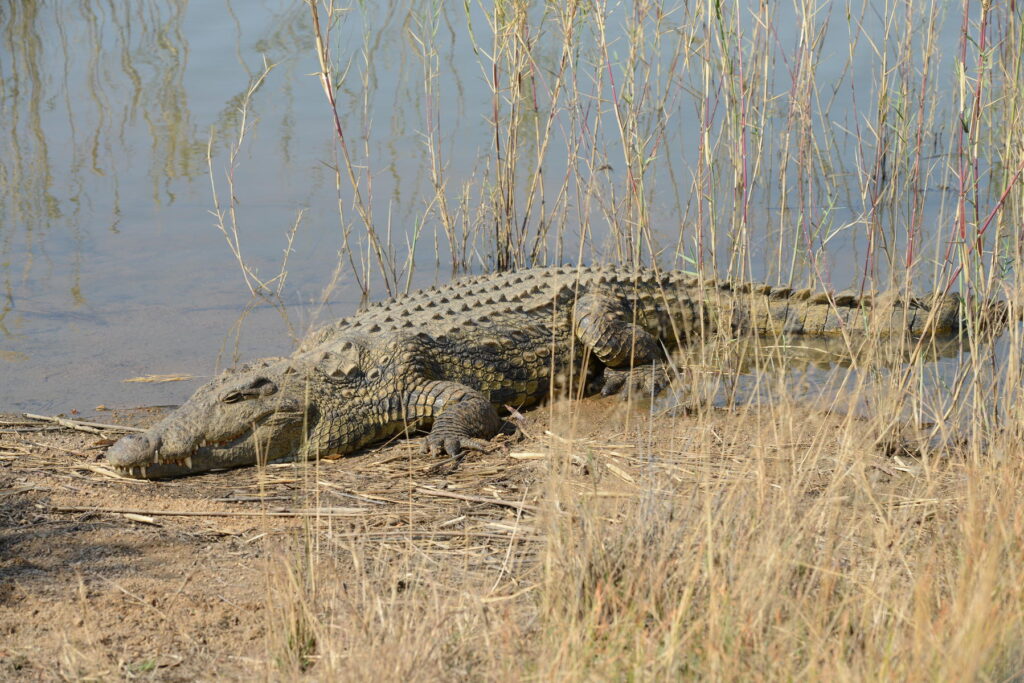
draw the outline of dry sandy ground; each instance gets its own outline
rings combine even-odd
[[[644,460],[637,449],[670,432],[674,452],[684,453],[688,438],[714,444],[723,458],[747,458],[754,435],[749,419],[719,410],[699,420],[687,416],[650,419],[614,400],[587,399],[561,419],[546,407],[528,414],[524,427],[528,437],[493,453],[470,457],[455,471],[436,471],[441,459],[418,454],[418,442],[400,442],[361,455],[312,465],[279,465],[261,470],[250,468],[161,482],[137,482],[101,473],[103,451],[117,433],[85,433],[12,415],[0,417],[0,679],[241,679],[276,676],[271,630],[275,618],[269,586],[282,553],[293,552],[311,518],[336,539],[357,538],[366,544],[423,543],[444,554],[469,549],[482,568],[507,561],[512,547],[520,563],[505,574],[528,572],[531,553],[543,540],[530,516],[543,494],[544,458],[572,435],[578,453],[587,453],[586,444],[600,444],[602,475],[593,490],[613,501],[618,492],[636,490]],[[144,426],[158,415],[143,411],[129,414],[101,413],[92,420]],[[787,451],[799,446],[780,432],[778,443],[762,443],[758,450]],[[573,476],[594,478],[595,465],[577,456]],[[875,455],[882,476],[897,475],[891,461]],[[824,417],[817,417],[811,429],[820,436]],[[756,438],[763,442],[773,430],[757,429]]]
[[[427,532],[431,538],[464,537],[495,542],[503,553],[516,525],[517,508],[449,498],[416,490],[431,487],[461,494],[519,501],[533,476],[533,458],[511,458],[504,450],[470,459],[452,473],[441,459],[419,455],[416,443],[401,443],[360,456],[308,466],[278,465],[262,470],[249,468],[160,482],[132,481],[103,473],[103,453],[117,432],[85,433],[15,415],[0,415],[0,677],[57,679],[141,677],[171,680],[205,677],[245,679],[274,669],[266,650],[268,561],[298,536],[304,520],[330,518],[333,532],[391,541]],[[160,411],[101,415],[92,419],[142,427],[156,420]],[[455,525],[444,523],[462,516],[468,518]]]

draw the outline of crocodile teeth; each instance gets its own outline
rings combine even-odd
[[[189,456],[185,458],[184,458],[183,462],[188,469],[192,469],[192,458],[193,457]]]
[[[140,473],[140,477],[141,475],[144,479],[146,476],[147,470],[147,466],[145,465],[140,465],[139,467]]]

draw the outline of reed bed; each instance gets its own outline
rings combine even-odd
[[[672,400],[623,410],[598,430],[592,408],[559,401],[540,411],[549,428],[514,448],[508,462],[533,464],[511,490],[484,477],[452,488],[529,505],[504,509],[513,537],[495,546],[479,538],[423,537],[400,544],[331,535],[330,524],[310,523],[297,538],[304,552],[283,555],[267,583],[278,612],[268,646],[285,672],[329,677],[582,679],[692,677],[723,679],[1008,679],[1021,675],[1022,477],[1020,328],[1012,324],[996,342],[972,328],[952,351],[910,341],[840,348],[841,363],[801,358],[792,349],[703,339],[678,360],[681,381]],[[456,273],[554,263],[617,263],[684,269],[702,276],[862,291],[960,290],[970,298],[1005,297],[1016,309],[1024,206],[1021,72],[1024,21],[1017,3],[773,3],[539,2],[502,0],[451,7],[428,2],[400,12],[413,55],[422,66],[422,142],[429,189],[415,227],[401,234],[372,210],[373,160],[357,151],[373,111],[343,109],[344,84],[363,77],[374,52],[371,40],[354,49],[337,39],[361,9],[309,2],[311,29],[336,137],[337,184],[350,267],[366,294],[376,281],[390,294],[408,287],[432,230],[432,267]],[[456,131],[445,130],[443,35],[468,34],[491,97],[484,113],[492,136],[472,177],[451,177],[445,159]],[[832,366],[824,391],[806,392],[799,381],[816,365]],[[428,528],[466,529],[470,502]],[[409,521],[423,510],[410,503]]]

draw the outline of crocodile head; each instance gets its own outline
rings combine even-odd
[[[312,459],[323,455],[351,453],[373,441],[377,435],[375,416],[381,405],[380,397],[394,387],[385,387],[385,368],[395,365],[393,345],[369,346],[361,335],[349,335],[326,347],[299,353],[288,359],[266,359],[229,370],[197,390],[187,402],[150,429],[123,437],[106,452],[108,462],[120,473],[137,478],[166,478],[269,462],[297,456]]]
[[[228,370],[202,387],[184,404],[150,429],[123,437],[107,451],[107,460],[119,473],[140,478],[171,477],[272,461],[294,455],[302,442],[307,422],[309,404],[306,378],[289,359],[267,359]]]

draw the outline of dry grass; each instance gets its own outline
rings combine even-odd
[[[1024,505],[1017,493],[1024,478],[1018,435],[1006,430],[975,456],[971,440],[957,447],[924,440],[916,457],[882,453],[873,421],[781,401],[738,409],[703,409],[685,416],[657,415],[612,399],[556,403],[529,414],[524,428],[533,436],[503,452],[470,458],[455,473],[435,472],[437,463],[405,442],[359,457],[147,484],[99,477],[87,467],[96,435],[69,431],[65,441],[52,441],[55,425],[16,423],[3,436],[3,544],[12,550],[0,603],[7,671],[50,678],[132,675],[331,680],[554,679],[701,677],[730,678],[1008,679],[1021,674]],[[93,509],[133,510],[149,519],[63,508],[88,502]]]
[[[268,652],[275,653],[275,672],[324,678],[411,680],[474,678],[592,679],[709,676],[717,678],[1006,679],[1022,672],[1021,534],[1024,508],[1016,495],[1023,473],[1019,458],[980,460],[951,456],[933,462],[877,453],[866,422],[799,410],[712,411],[686,419],[635,416],[629,432],[590,427],[573,438],[573,423],[616,422],[616,408],[600,403],[581,409],[560,405],[548,436],[522,446],[531,465],[519,487],[485,482],[478,469],[449,482],[453,489],[534,503],[542,511],[507,514],[486,524],[513,530],[502,543],[478,537],[481,515],[495,515],[495,508],[471,503],[440,513],[421,497],[410,498],[408,527],[394,539],[333,533],[327,520],[307,525],[268,575]],[[432,535],[442,529],[465,535]]]
[[[147,504],[222,511],[224,489],[245,491],[254,514],[282,505],[307,513],[288,519],[266,515],[233,546],[250,572],[230,585],[250,601],[217,607],[258,632],[257,645],[225,663],[217,654],[242,651],[241,629],[195,620],[220,636],[207,646],[175,626],[190,613],[159,604],[162,622],[143,621],[155,606],[130,602],[131,616],[193,661],[190,674],[281,679],[602,679],[621,678],[1003,680],[1024,675],[1024,586],[1021,330],[1013,326],[998,344],[967,334],[955,368],[936,364],[926,345],[833,350],[850,362],[831,379],[835,392],[811,401],[792,380],[792,350],[697,343],[681,367],[681,402],[697,409],[684,417],[656,416],[604,402],[560,403],[533,413],[526,443],[473,460],[446,477],[404,445],[350,461],[161,485],[159,497],[143,486],[83,475],[76,445],[40,454],[34,435],[5,438],[0,456],[20,476],[3,492],[10,501],[32,496],[43,505],[99,491],[138,511]],[[702,275],[862,290],[952,287],[973,295],[1017,297],[1024,207],[1023,22],[1019,3],[978,2],[951,9],[923,3],[791,3],[638,3],[497,1],[395,5],[423,75],[421,129],[429,193],[412,228],[395,233],[374,198],[370,98],[373,31],[344,30],[366,7],[311,2],[309,26],[335,138],[334,164],[343,260],[366,295],[376,281],[390,294],[410,287],[418,246],[433,232],[435,266],[455,272],[546,263],[606,261],[690,269]],[[442,51],[447,31],[470,35],[490,97],[481,111],[494,135],[472,177],[451,177],[445,157],[459,131],[445,130]],[[152,642],[97,640],[84,617],[34,662],[51,679],[135,675]],[[214,208],[221,229],[252,293],[277,298],[286,280],[286,257],[277,276],[262,282],[246,264],[230,179],[246,129],[246,99],[228,170],[228,197]],[[84,608],[97,598],[66,581],[55,595]],[[34,526],[28,507],[9,512],[14,535]],[[835,283],[831,272],[856,253],[855,275]],[[835,51],[846,54],[834,79],[819,76]],[[131,530],[137,541],[171,537],[149,526]],[[13,607],[5,622],[12,640],[24,615]],[[314,512],[340,506],[362,509],[352,517]],[[794,22],[793,43],[782,43],[780,22]],[[338,99],[346,80],[361,102]],[[734,388],[753,377],[750,402]],[[202,579],[222,577],[214,557]],[[439,497],[427,486],[461,494],[465,499]],[[185,549],[228,547],[205,539]]]
[[[704,406],[715,396],[732,406],[746,402],[733,389],[746,376],[756,377],[751,406],[732,418],[703,407],[687,419],[619,415],[626,432],[594,429],[578,408],[552,412],[553,433],[528,445],[539,457],[527,500],[541,511],[517,513],[514,526],[538,541],[485,550],[474,541],[338,539],[312,524],[269,582],[272,603],[283,606],[273,645],[286,671],[323,677],[596,679],[695,676],[736,679],[1006,679],[1023,673],[1021,569],[1020,329],[1012,328],[998,345],[969,334],[951,371],[926,344],[831,349],[851,365],[832,378],[836,393],[814,402],[794,389],[787,351],[698,345],[683,366],[686,405]],[[626,10],[603,3],[467,3],[463,17],[426,2],[408,11],[409,35],[423,67],[423,134],[432,193],[402,255],[366,200],[374,159],[356,159],[334,93],[346,50],[331,35],[354,14],[331,3],[310,3],[323,78],[338,138],[338,193],[351,197],[357,221],[341,217],[353,267],[364,288],[375,268],[390,292],[409,279],[423,226],[436,226],[434,261],[456,272],[475,267],[506,269],[547,262],[609,261],[690,269],[703,274],[831,288],[835,240],[858,252],[849,284],[858,289],[956,288],[983,296],[1013,294],[1024,214],[1021,72],[1024,30],[1018,6],[993,3],[965,4],[958,18],[935,6],[850,3],[838,14],[813,1],[751,9],[742,4],[635,2]],[[488,117],[493,143],[477,177],[446,176],[438,32],[459,22],[471,37],[491,94]],[[835,81],[819,78],[837,50],[848,54]],[[697,130],[675,130],[683,108],[696,112]],[[795,44],[781,44],[779,21],[796,21]],[[960,24],[955,58],[950,55],[948,23]]]

